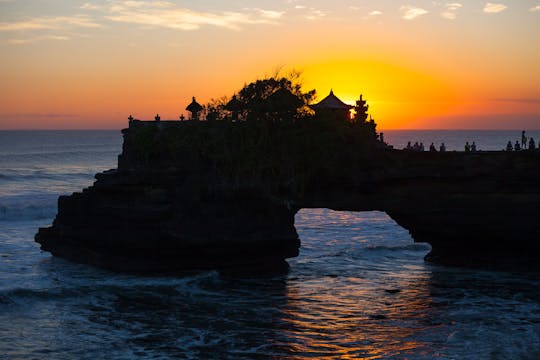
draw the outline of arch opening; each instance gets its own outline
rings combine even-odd
[[[387,214],[381,211],[364,211],[360,212],[346,211],[337,211],[325,208],[302,208],[295,216],[295,227],[301,241],[300,256],[295,259],[288,259],[292,263],[317,266],[322,266],[328,270],[341,270],[349,268],[362,267],[377,269],[395,270],[399,267],[423,267],[426,254],[432,249],[428,243],[415,243],[408,231],[399,225]]]

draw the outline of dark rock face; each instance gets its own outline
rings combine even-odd
[[[387,212],[396,222],[409,231],[416,242],[426,242],[432,246],[432,250],[425,259],[434,262],[455,265],[494,267],[509,265],[527,266],[537,264],[540,257],[540,226],[538,219],[540,212],[540,153],[528,152],[515,153],[495,152],[489,153],[408,154],[404,153],[393,153],[394,158],[400,160],[395,163],[391,174],[378,180],[377,190],[373,194],[376,207]]]
[[[466,153],[419,153],[399,151],[391,151],[385,158],[383,167],[364,175],[369,181],[363,186],[342,191],[346,186],[341,186],[341,193],[309,194],[296,205],[300,207],[329,207],[333,209],[358,211],[375,210],[384,211],[401,226],[408,230],[416,242],[426,242],[432,246],[432,250],[425,259],[433,262],[456,265],[491,267],[504,264],[513,265],[528,265],[537,263],[540,258],[540,227],[538,219],[540,215],[540,153],[532,152],[508,153],[504,152]]]
[[[121,271],[171,271],[196,268],[225,267],[235,265],[258,265],[262,263],[270,263],[298,255],[299,241],[294,225],[294,212],[284,203],[269,200],[252,191],[247,190],[217,195],[209,193],[199,186],[186,187],[186,178],[176,173],[146,173],[115,170],[96,175],[98,180],[93,187],[72,195],[59,197],[59,211],[52,227],[40,230],[36,237],[43,249],[63,258]]]
[[[294,216],[298,209],[323,207],[338,210],[365,211],[378,210],[387,212],[397,223],[409,230],[415,241],[431,243],[432,250],[426,259],[437,262],[464,265],[491,265],[503,262],[537,262],[540,257],[540,152],[500,153],[418,153],[378,149],[369,153],[370,159],[342,170],[338,150],[335,163],[323,164],[309,177],[298,174],[267,178],[223,176],[206,158],[188,151],[173,159],[157,151],[152,159],[143,158],[140,151],[136,151],[140,124],[135,124],[124,132],[124,148],[119,160],[119,168],[96,175],[96,183],[81,193],[60,197],[58,214],[52,227],[40,229],[35,238],[44,250],[63,258],[121,271],[169,271],[198,268],[218,268],[282,263],[284,259],[297,256],[300,243],[294,225]],[[152,129],[154,136],[165,129]],[[305,179],[299,187],[297,178]],[[274,172],[263,169],[265,174]]]

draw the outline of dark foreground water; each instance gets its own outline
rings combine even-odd
[[[245,276],[220,274],[212,271],[172,276],[148,277],[117,274],[61,260],[41,252],[32,239],[38,227],[50,224],[56,212],[56,196],[90,185],[95,172],[115,167],[121,144],[120,132],[0,132],[0,359],[255,359],[278,358],[462,359],[540,359],[540,274],[484,271],[428,265],[422,260],[430,246],[414,243],[406,231],[381,212],[353,213],[321,209],[303,210],[295,218],[302,245],[300,256],[289,261],[291,268],[287,275]],[[387,132],[387,139],[394,144],[437,136],[446,140],[447,146],[461,149],[461,140],[470,135],[486,150],[501,148],[512,137],[516,139],[521,135],[517,132],[466,132]]]

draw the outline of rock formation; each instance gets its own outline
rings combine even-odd
[[[172,271],[184,269],[283,264],[284,259],[298,255],[300,244],[294,225],[294,215],[300,208],[325,208],[356,211],[384,210],[399,224],[409,230],[415,241],[431,243],[432,249],[427,260],[455,264],[494,264],[502,261],[539,260],[540,238],[540,152],[421,153],[385,149],[361,129],[325,123],[301,124],[261,124],[214,122],[180,123],[131,121],[129,128],[124,130],[124,144],[117,169],[97,174],[95,184],[79,193],[59,198],[58,214],[50,228],[41,228],[35,238],[44,250],[63,258],[121,271]]]

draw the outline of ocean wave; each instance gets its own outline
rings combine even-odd
[[[0,221],[17,220],[29,220],[52,219],[56,215],[57,209],[57,204],[58,194],[28,195],[21,195],[0,197]]]
[[[2,294],[0,294],[0,305],[10,305],[14,304],[14,302],[9,296]]]
[[[412,243],[414,244],[400,245],[394,245],[396,246],[388,245],[372,245],[365,247],[366,250],[373,251],[426,251],[430,249],[430,245],[429,244],[419,243]]]
[[[11,160],[30,160],[48,158],[53,158],[57,157],[68,158],[72,157],[76,158],[85,157],[93,157],[112,154],[113,155],[119,154],[119,150],[115,148],[116,149],[92,150],[59,150],[32,152],[10,153],[0,153],[0,159]]]
[[[65,288],[34,289],[24,288],[16,288],[5,291],[3,294],[0,294],[0,299],[8,304],[12,304],[17,303],[17,301],[28,299],[44,300],[68,298],[72,297],[76,297],[81,294],[75,289]]]
[[[92,178],[99,170],[91,169],[93,170],[86,170],[74,171],[71,169],[65,169],[63,173],[62,169],[55,169],[54,172],[50,171],[42,170],[9,170],[2,174],[0,174],[0,180],[9,181],[22,181],[45,180],[64,180],[70,178]]]

